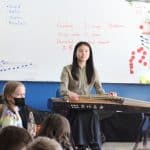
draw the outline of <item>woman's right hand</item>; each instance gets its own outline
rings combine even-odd
[[[77,93],[69,91],[68,94],[69,98],[72,100],[79,100],[80,96],[80,95],[77,94]]]

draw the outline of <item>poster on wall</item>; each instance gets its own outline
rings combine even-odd
[[[45,0],[44,1],[40,0],[1,0],[0,3],[0,80],[11,80],[34,81],[60,81],[60,74],[64,66],[72,63],[73,48],[78,41],[86,41],[91,44],[93,51],[95,65],[99,73],[101,81],[107,83],[143,83],[150,84],[150,0],[75,0],[57,0],[53,1]]]

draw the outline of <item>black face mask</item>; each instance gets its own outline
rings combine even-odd
[[[25,106],[25,98],[14,98],[15,104],[17,106],[21,107]]]

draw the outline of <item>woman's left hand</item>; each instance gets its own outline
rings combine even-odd
[[[117,96],[117,93],[115,92],[111,92],[107,95],[111,96],[115,96],[113,97]]]

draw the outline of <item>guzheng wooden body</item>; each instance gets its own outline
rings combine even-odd
[[[53,108],[54,112],[57,108],[57,112],[60,108],[62,111],[62,109],[66,110],[67,109],[76,109],[83,110],[94,109],[102,111],[111,111],[115,112],[119,111],[128,112],[139,112],[150,113],[150,102],[139,100],[129,98],[121,97],[114,97],[106,95],[93,95],[89,96],[80,96],[80,100],[76,101],[72,100],[66,101],[65,102],[63,98],[53,98],[52,100],[53,104]]]

